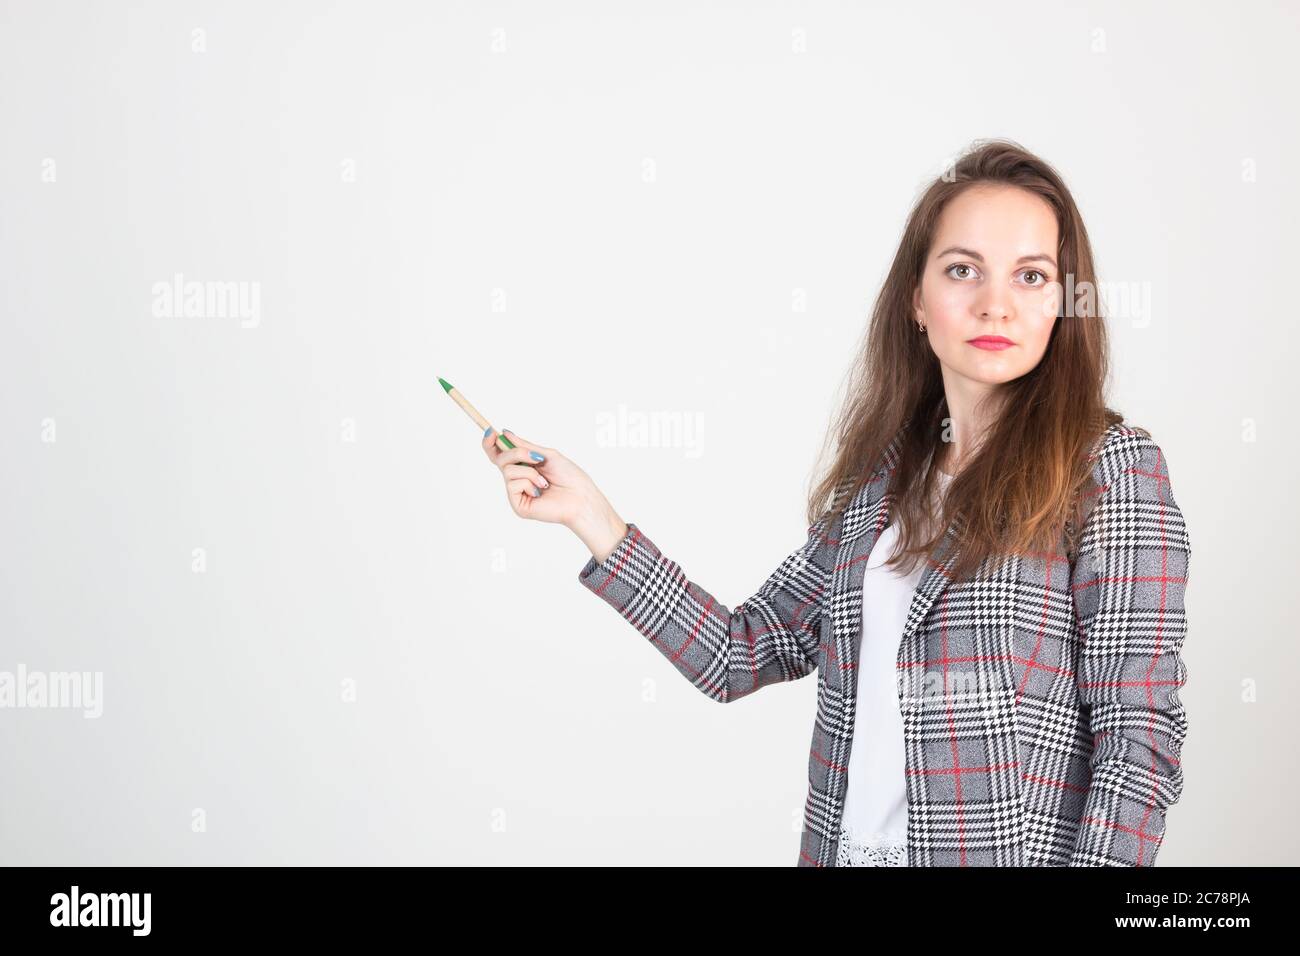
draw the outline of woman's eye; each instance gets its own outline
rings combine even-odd
[[[1039,281],[1028,283],[1032,285],[1040,285],[1046,282],[1046,276],[1042,273],[1036,270],[1029,270],[1024,274],[1027,276],[1032,275],[1037,276]]]
[[[954,270],[964,270],[966,274],[973,271],[969,265],[959,263],[951,266],[946,270],[947,273],[955,278],[968,278],[967,274],[956,275]]]

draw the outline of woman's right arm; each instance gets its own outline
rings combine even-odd
[[[821,530],[811,528],[807,541],[788,556],[755,594],[732,611],[690,579],[634,524],[627,524],[628,532],[602,561],[595,554],[578,573],[579,581],[621,613],[699,690],[718,703],[735,701],[768,684],[799,679],[815,670],[820,659],[822,600],[829,575],[814,558]]]
[[[757,592],[732,611],[692,581],[634,524],[624,523],[586,474],[557,450],[532,444],[507,431],[516,449],[506,452],[495,447],[495,432],[484,436],[485,451],[504,473],[510,505],[521,517],[566,524],[593,554],[578,575],[580,582],[616,609],[700,691],[721,704],[737,700],[765,685],[802,678],[816,669],[821,658],[823,600],[830,574],[826,549],[819,548],[825,533],[824,520],[809,528],[806,541],[786,557]]]

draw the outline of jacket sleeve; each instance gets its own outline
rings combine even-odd
[[[1183,517],[1174,499],[1163,452],[1149,436],[1120,431],[1104,448],[1094,469],[1096,501],[1083,526],[1070,580],[1083,642],[1078,675],[1079,694],[1089,714],[1094,746],[1091,761],[1092,776],[1070,866],[1152,866],[1164,834],[1166,814],[1182,793],[1181,749],[1187,732],[1187,717],[1177,692],[1188,676],[1181,653],[1187,628],[1184,601],[1191,547]]]
[[[829,572],[822,566],[824,519],[810,528],[806,542],[787,556],[757,592],[732,611],[691,580],[636,525],[629,522],[627,534],[602,563],[591,557],[578,574],[580,582],[616,609],[696,687],[714,701],[725,703],[744,697],[766,684],[799,679],[813,671],[818,663],[823,600]]]

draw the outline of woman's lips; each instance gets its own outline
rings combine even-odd
[[[1004,339],[988,338],[977,338],[968,341],[970,344],[978,348],[989,350],[1002,350],[1011,347],[1014,343]]]

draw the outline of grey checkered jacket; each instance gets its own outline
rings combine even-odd
[[[956,556],[954,527],[934,551],[913,596],[897,657],[899,700],[905,735],[908,861],[911,866],[1152,866],[1164,834],[1167,809],[1179,799],[1183,782],[1180,757],[1188,722],[1176,690],[1187,681],[1181,651],[1186,631],[1184,597],[1190,552],[1187,528],[1173,496],[1165,456],[1153,439],[1119,422],[1106,431],[1090,454],[1096,487],[1084,502],[1085,517],[1074,560],[1060,553],[1013,557],[995,574],[986,561],[971,580],[951,584],[946,576]],[[634,524],[605,561],[588,560],[578,579],[620,612],[702,692],[717,702],[733,702],[768,684],[819,673],[798,866],[835,866],[854,726],[864,564],[891,517],[887,480],[897,462],[901,429],[845,512],[828,526],[824,517],[754,595],[732,611],[695,583]]]

